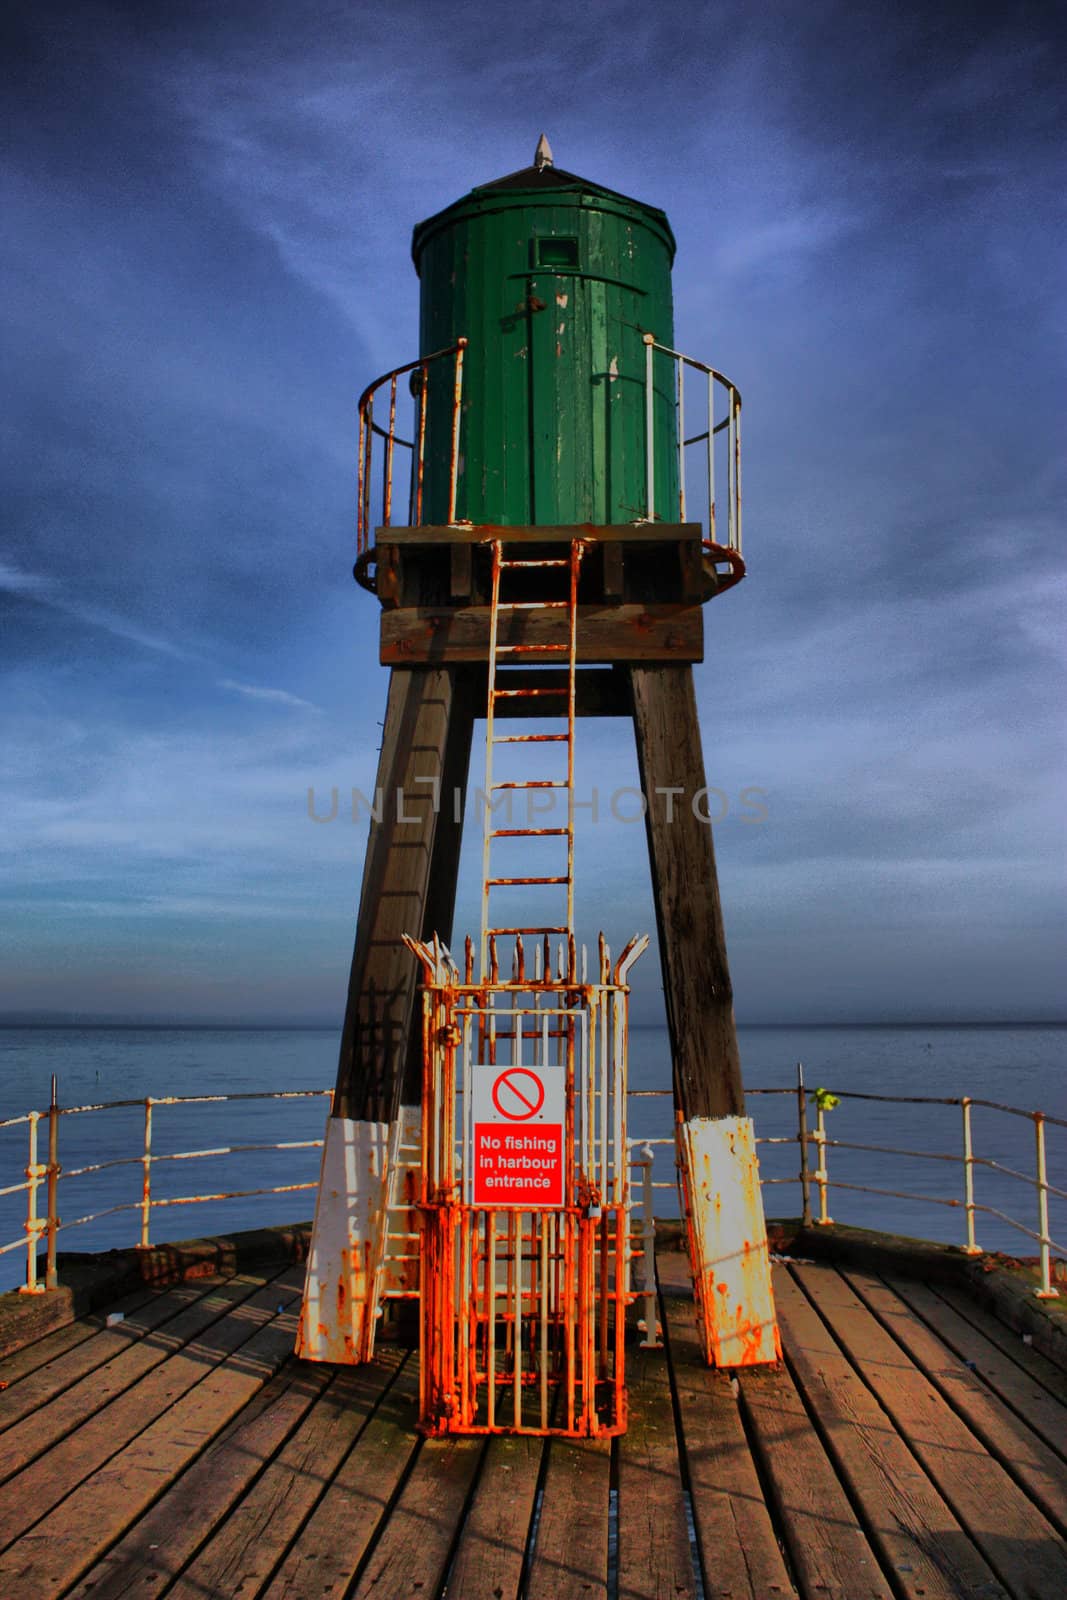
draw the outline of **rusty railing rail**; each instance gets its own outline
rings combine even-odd
[[[469,341],[461,337],[455,344],[411,361],[372,381],[363,392],[358,402],[359,434],[357,493],[357,556],[363,558],[373,545],[372,488],[375,435],[384,440],[384,459],[381,469],[381,526],[392,525],[393,511],[396,447],[412,452],[407,514],[408,526],[420,526],[423,521],[423,499],[430,364],[451,358],[453,363],[449,490],[447,523],[455,523],[459,465],[464,353]],[[401,438],[397,432],[398,386],[400,377],[417,373],[419,378],[411,380],[414,402],[413,439]],[[388,384],[388,419],[385,427],[374,419],[375,399],[379,391]]]
[[[757,1136],[757,1145],[797,1145],[801,1161],[797,1174],[761,1178],[762,1187],[800,1183],[804,1218],[818,1225],[830,1224],[829,1193],[831,1189],[925,1203],[963,1211],[965,1253],[979,1254],[977,1216],[990,1216],[1038,1244],[1039,1297],[1054,1298],[1059,1294],[1052,1282],[1052,1253],[1067,1255],[1067,1247],[1050,1232],[1049,1197],[1067,1201],[1067,1191],[1048,1180],[1046,1128],[1067,1129],[1067,1119],[971,1096],[953,1097],[891,1095],[841,1090],[808,1092],[799,1063],[796,1086],[748,1089],[748,1096],[792,1095],[798,1104],[796,1133]],[[0,1198],[26,1193],[26,1214],[20,1236],[0,1244],[0,1256],[23,1249],[27,1257],[23,1292],[36,1293],[57,1285],[56,1246],[58,1234],[121,1212],[139,1212],[139,1245],[150,1246],[152,1212],[172,1207],[315,1190],[317,1181],[162,1197],[152,1192],[152,1170],[160,1163],[202,1160],[246,1153],[320,1149],[322,1139],[229,1144],[172,1152],[152,1150],[154,1113],[162,1107],[331,1097],[328,1089],[135,1098],[60,1107],[53,1075],[49,1107],[0,1120],[0,1129],[26,1128],[27,1160],[22,1181],[0,1187]],[[825,1119],[835,1103],[851,1101],[898,1105],[958,1107],[962,1115],[960,1152],[923,1150],[829,1136]],[[828,1151],[845,1150],[953,1164],[962,1168],[961,1194],[954,1197],[852,1182],[830,1176]],[[143,1137],[137,1152],[64,1170],[58,1158],[62,1118],[135,1107],[144,1111]],[[633,1135],[628,1141],[628,1163],[640,1173],[631,1232],[638,1291],[644,1300],[648,1329],[656,1328],[646,1264],[651,1241],[652,1191],[675,1190],[677,1180],[653,1177],[655,1157],[663,1149],[675,1152],[675,1137]],[[142,1196],[65,1220],[58,1214],[61,1182],[124,1166],[142,1168]],[[1034,1133],[1034,1169],[1031,1174],[975,1152],[972,1119],[975,1107],[1031,1122]],[[975,1169],[984,1169],[1028,1185],[1034,1191],[1036,1228],[976,1198]],[[672,1099],[671,1089],[628,1090],[628,1099]],[[42,1122],[47,1133],[47,1159],[41,1160]],[[815,1187],[819,1215],[812,1217],[810,1187]],[[42,1243],[45,1251],[44,1282],[38,1266]],[[809,1127],[808,1114],[814,1104],[815,1126]]]
[[[0,1198],[19,1192],[27,1193],[23,1236],[0,1245],[0,1256],[21,1248],[26,1250],[26,1275],[20,1292],[34,1294],[57,1286],[56,1242],[59,1232],[85,1225],[121,1212],[136,1211],[140,1213],[140,1247],[150,1246],[150,1216],[154,1209],[317,1189],[317,1180],[249,1189],[161,1197],[152,1193],[152,1168],[159,1163],[205,1159],[241,1153],[322,1148],[322,1139],[235,1144],[175,1152],[155,1152],[152,1148],[153,1114],[158,1107],[331,1097],[331,1090],[259,1091],[211,1095],[145,1097],[63,1107],[58,1104],[56,1077],[52,1076],[49,1109],[0,1120],[0,1130],[24,1124],[28,1130],[28,1159],[23,1182],[0,1188]],[[133,1108],[144,1108],[144,1135],[139,1153],[64,1169],[59,1162],[59,1126],[62,1117]],[[59,1216],[59,1179],[71,1180],[124,1166],[142,1167],[142,1196],[65,1220]],[[39,1133],[42,1120],[47,1124],[48,1161],[39,1161]],[[38,1260],[42,1238],[46,1241],[45,1281],[41,1283]],[[42,1185],[45,1190],[45,1212],[41,1215],[40,1203]]]
[[[703,549],[713,563],[727,562],[730,570],[721,576],[720,589],[740,580],[745,574],[742,540],[741,451],[741,392],[721,371],[656,341],[652,334],[645,334],[646,482],[645,520],[676,516],[683,523],[692,516],[693,498],[688,491],[688,454],[690,447],[701,446],[706,494],[699,497],[698,520],[707,525]],[[655,383],[657,352],[674,363],[673,384],[677,431],[677,497],[675,505],[665,507],[656,476]],[[686,371],[702,375],[705,392],[700,398],[706,417],[706,427],[690,436],[686,435]],[[716,439],[725,434],[727,505],[724,531],[717,503]],[[725,415],[716,421],[716,411],[725,401]]]

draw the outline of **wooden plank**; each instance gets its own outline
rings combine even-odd
[[[629,1424],[617,1447],[618,1593],[630,1600],[692,1599],[696,1593],[682,1482],[682,1475],[666,1351],[628,1351]]]
[[[71,1592],[67,1600],[121,1600],[132,1593],[157,1594],[182,1570],[292,1431],[330,1378],[327,1367],[288,1362],[214,1441],[87,1573]]]
[[[242,1342],[165,1412],[94,1472],[0,1556],[0,1592],[17,1592],[27,1600],[47,1600],[78,1579],[130,1526],[191,1461],[196,1458],[290,1358],[297,1326],[294,1312],[273,1314],[267,1309],[267,1319],[259,1325],[236,1314],[229,1321]],[[276,1298],[280,1291],[272,1284],[271,1293]]]
[[[0,1361],[0,1388],[6,1392],[24,1378],[98,1334],[106,1326],[106,1315],[114,1310],[128,1315],[153,1298],[154,1291],[146,1288],[135,1292],[116,1302],[105,1311],[95,1312],[64,1325],[14,1352]]]
[[[1031,1345],[1025,1343],[1020,1333],[1003,1322],[993,1312],[978,1304],[970,1293],[947,1284],[937,1284],[937,1294],[977,1330],[1063,1405],[1067,1407],[1067,1376],[1061,1368]]]
[[[992,1392],[980,1374],[965,1366],[890,1287],[872,1275],[852,1272],[845,1275],[855,1291],[977,1437],[1062,1533],[1067,1534],[1067,1467],[1062,1456],[1048,1446],[1021,1417]],[[1064,1441],[1061,1428],[1059,1443],[1062,1449]]]
[[[691,602],[700,603],[707,597],[707,585],[704,571],[702,546],[700,542],[687,541],[679,545],[679,559],[681,583],[681,599]]]
[[[789,1368],[817,1422],[821,1436],[887,1574],[904,1600],[958,1600],[959,1595],[981,1595],[988,1600],[1008,1600],[1007,1594],[917,1462],[890,1419],[848,1361],[817,1312],[785,1271],[775,1272],[776,1307]]]
[[[668,1342],[670,1370],[681,1425],[683,1451],[707,1597],[730,1596],[732,1600],[762,1600],[794,1593],[745,1433],[729,1375],[706,1366],[689,1281],[689,1258],[678,1252],[657,1253],[657,1274],[660,1282],[662,1315]]]
[[[824,1450],[787,1369],[767,1367],[741,1370],[738,1375],[745,1412],[770,1490],[803,1600],[891,1600],[891,1591],[881,1571],[880,1564]]]
[[[624,573],[623,550],[621,542],[613,540],[603,543],[603,592],[607,598],[621,598],[624,590]],[[682,598],[695,600],[699,597],[686,594]]]
[[[224,1280],[213,1278],[169,1290],[147,1306],[138,1319],[142,1332],[153,1334],[119,1350],[117,1341],[112,1339],[113,1357],[102,1369],[87,1374],[0,1434],[0,1482],[6,1481],[153,1370],[164,1364],[169,1356],[187,1342],[203,1335],[206,1329],[262,1286],[262,1277],[245,1276]]]
[[[577,658],[579,662],[654,661],[693,663],[703,660],[703,619],[700,605],[623,603],[612,605],[579,605],[577,613]],[[490,616],[489,606],[447,607],[414,606],[381,612],[379,660],[385,665],[405,667],[484,661],[488,656]],[[569,623],[565,612],[548,610],[500,614],[501,642],[539,647],[567,644]]]
[[[611,1454],[610,1440],[571,1441],[553,1437],[549,1443],[542,1504],[531,1557],[525,1600],[607,1600]]]
[[[896,1296],[917,1313],[943,1343],[951,1350],[1054,1451],[1067,1460],[1067,1409],[1038,1382],[1028,1376],[1011,1357],[979,1331],[970,1320],[955,1310],[926,1285],[890,1277],[887,1282]]]
[[[744,1094],[711,826],[694,814],[693,801],[707,785],[691,668],[679,666],[653,668],[634,666],[630,670],[634,724],[642,789],[648,800],[646,830],[653,882],[661,965],[678,1106],[685,1118],[745,1115]],[[665,797],[654,792],[665,785],[683,791],[673,797],[673,814],[669,813]]]
[[[813,1267],[795,1266],[793,1272],[856,1368],[978,1549],[1009,1593],[1021,1600],[1060,1600],[1067,1591],[1067,1552],[1050,1524],[903,1351],[840,1274]]]
[[[529,1436],[498,1436],[490,1439],[474,1497],[464,1523],[455,1558],[449,1573],[449,1593],[459,1597],[485,1595],[501,1600],[517,1600],[545,1442]]]
[[[80,1339],[65,1350],[61,1349],[46,1363],[24,1377],[22,1381],[0,1394],[0,1432],[27,1416],[39,1413],[45,1405],[90,1373],[97,1372],[109,1362],[167,1322],[182,1307],[196,1301],[205,1292],[203,1284],[194,1284],[167,1294],[149,1290],[128,1297],[114,1309],[123,1313],[123,1320],[112,1327],[106,1326],[104,1315],[94,1319],[95,1325],[88,1329],[89,1337]],[[92,1400],[98,1392],[94,1386],[87,1386],[85,1393]]]
[[[634,522],[615,524],[535,525],[514,525],[471,524],[379,527],[375,531],[375,547],[459,544],[482,544],[500,539],[507,544],[570,543],[576,538],[599,542],[620,542],[654,545],[687,541],[699,543],[704,536],[701,523]]]
[[[421,1595],[435,1595],[443,1582],[458,1528],[486,1443],[482,1437],[427,1438],[420,1449],[413,1468],[373,1550],[353,1594],[352,1600],[404,1600]]]
[[[176,1600],[200,1600],[203,1595],[255,1594],[266,1585],[374,1411],[399,1363],[398,1351],[391,1358],[339,1371],[287,1442],[168,1593]]]
[[[204,1322],[196,1336],[183,1339],[181,1349],[164,1350],[164,1360],[111,1399],[10,1480],[0,1495],[0,1549],[20,1536],[199,1382],[203,1380],[210,1369],[234,1351],[274,1315],[278,1303],[288,1304],[297,1297],[297,1290],[272,1283],[264,1287],[238,1277],[183,1316],[190,1319],[199,1310]],[[127,1360],[123,1355],[105,1369],[105,1375]],[[65,1394],[47,1410],[53,1411],[65,1405]],[[83,1381],[93,1384],[97,1374]]]
[[[470,542],[452,542],[450,553],[450,593],[454,598],[470,600],[472,589],[472,554]]]
[[[442,783],[451,739],[469,746],[473,713],[455,672],[438,667],[430,670],[397,670],[391,674],[376,784],[385,800],[381,820],[372,820],[364,866],[356,936],[341,1047],[333,1114],[360,1120],[392,1122],[399,1108],[419,967],[402,942],[402,934],[423,930],[436,832],[442,809],[435,801],[432,780]],[[395,803],[398,789],[402,797],[402,810]]]
[[[419,1441],[415,1429],[418,1394],[418,1366],[415,1357],[409,1357],[305,1524],[266,1591],[264,1600],[307,1600],[312,1594],[318,1600],[342,1600],[393,1500]]]

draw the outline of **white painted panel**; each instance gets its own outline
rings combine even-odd
[[[720,1367],[737,1367],[772,1362],[781,1357],[772,1293],[769,1254],[752,1120],[744,1117],[690,1119],[681,1129],[691,1216],[690,1223],[696,1281],[709,1361]]]
[[[390,1125],[330,1117],[326,1129],[319,1191],[296,1349],[304,1359],[354,1364],[372,1359],[379,1270],[384,1252]]]

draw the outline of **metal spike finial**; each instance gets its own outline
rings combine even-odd
[[[554,165],[552,150],[546,135],[542,133],[539,139],[534,158],[534,165],[537,170],[541,170],[546,167],[550,167]]]

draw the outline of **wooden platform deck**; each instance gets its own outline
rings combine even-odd
[[[701,1366],[683,1259],[664,1253],[658,1261],[668,1350],[630,1356],[631,1428],[614,1446],[513,1439],[421,1440],[414,1430],[417,1355],[389,1346],[370,1367],[337,1371],[300,1364],[291,1355],[302,1270],[207,1279],[128,1297],[114,1326],[95,1315],[48,1335],[0,1364],[0,1597],[116,1600],[119,1595],[294,1600],[349,1596],[409,1600],[691,1600],[764,1600],[797,1594],[809,1600],[1063,1599],[1067,1594],[1067,1374],[957,1292],[823,1265],[778,1265],[775,1280],[786,1356],[783,1367],[731,1376]]]

